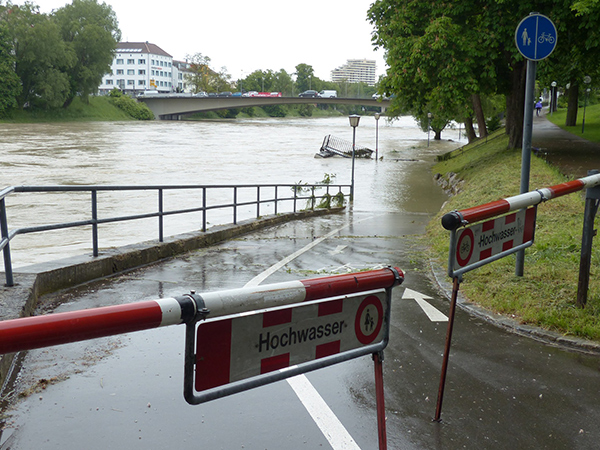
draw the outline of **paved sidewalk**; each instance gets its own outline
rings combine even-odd
[[[538,117],[534,115],[532,141],[532,146],[538,148],[545,156],[547,161],[560,169],[563,174],[577,178],[587,176],[588,170],[595,169],[600,169],[600,144],[588,141],[578,136],[572,134],[551,123],[546,117],[545,113]]]

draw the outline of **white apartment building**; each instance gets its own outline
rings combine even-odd
[[[349,59],[346,64],[331,71],[331,81],[338,82],[346,81],[353,83],[363,82],[371,86],[375,85],[376,81],[376,60],[358,59]]]
[[[119,42],[117,46],[116,53],[111,68],[111,72],[103,77],[99,90],[99,94],[104,95],[109,93],[113,88],[118,87],[124,94],[136,95],[146,90],[157,90],[162,93],[168,93],[176,90],[179,83],[183,83],[183,76],[180,81],[178,66],[173,64],[173,57],[156,45],[146,42]]]

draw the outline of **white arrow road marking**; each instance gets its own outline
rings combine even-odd
[[[346,245],[339,245],[333,250],[329,251],[329,254],[332,255],[339,254],[343,253],[343,250],[348,246]]]
[[[432,298],[421,293],[410,289],[406,288],[403,294],[402,299],[414,299],[426,314],[432,322],[443,322],[448,321],[448,317],[441,312],[424,299],[432,299]]]

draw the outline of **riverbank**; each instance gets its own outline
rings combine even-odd
[[[89,98],[89,103],[85,103],[77,96],[68,108],[60,108],[49,110],[20,110],[12,111],[9,116],[0,119],[0,123],[37,123],[103,121],[125,121],[138,120],[110,102],[110,98],[105,96],[93,96]],[[278,110],[274,112],[259,107],[245,108],[237,110],[230,110],[234,113],[229,113],[229,110],[213,111],[187,116],[184,120],[229,119],[236,118],[240,119],[249,118],[292,117],[312,117],[316,118],[345,116],[349,112],[332,108],[321,109],[312,105],[301,105],[302,109],[297,106],[293,105],[283,111],[280,106]]]
[[[513,320],[522,325],[539,327],[554,333],[600,342],[600,324],[597,318],[600,311],[600,280],[591,276],[586,309],[576,308],[576,300],[584,206],[584,197],[579,193],[557,198],[540,205],[538,209],[535,244],[526,251],[524,277],[515,277],[515,256],[510,256],[465,274],[460,291],[474,304]],[[430,246],[430,256],[437,265],[447,267],[449,234],[440,224],[441,217],[449,211],[463,209],[518,194],[520,183],[521,150],[507,150],[508,140],[502,129],[483,141],[475,142],[450,153],[432,169],[440,178],[455,188],[455,193],[428,226],[426,237]],[[532,155],[530,185],[532,189],[552,186],[571,179],[540,157]],[[592,267],[597,267],[600,261],[598,252],[595,248],[592,257]]]

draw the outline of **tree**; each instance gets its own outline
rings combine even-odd
[[[8,111],[17,107],[17,99],[21,92],[21,87],[19,78],[15,72],[14,68],[15,64],[15,58],[13,54],[5,22],[0,20],[0,80],[3,80],[0,84],[0,116],[4,116]]]
[[[95,0],[74,0],[71,4],[57,10],[54,15],[56,22],[60,27],[62,38],[76,57],[75,64],[67,70],[70,86],[69,95],[63,106],[67,107],[78,94],[86,100],[89,95],[96,92],[104,75],[110,71],[117,44],[121,37],[117,19],[112,7],[104,3],[100,4]]]
[[[317,78],[314,75],[314,71],[313,67],[305,63],[301,63],[295,67],[296,71],[296,83],[297,89],[301,92],[311,89],[315,89],[314,86],[316,83]]]
[[[211,58],[200,53],[197,53],[186,57],[190,64],[190,73],[185,75],[186,81],[192,88],[195,93],[203,91],[206,92],[219,92],[226,91],[231,89],[231,75],[227,73],[227,69],[223,66],[219,72],[213,70],[210,66]]]
[[[74,55],[62,40],[58,26],[46,14],[40,14],[38,8],[28,3],[22,6],[13,5],[8,8],[4,17],[15,61],[14,69],[21,82],[22,89],[18,101],[20,107],[28,106],[32,107],[51,108],[61,106],[69,96],[69,79],[65,72],[74,65]]]
[[[369,19],[376,27],[373,40],[375,45],[386,49],[386,57],[389,68],[383,83],[387,93],[397,95],[396,110],[410,111],[419,105],[431,104],[434,114],[439,116],[439,109],[449,110],[456,119],[469,123],[475,115],[481,128],[485,119],[481,106],[481,97],[502,94],[506,95],[506,131],[509,135],[509,145],[512,149],[522,145],[523,110],[526,66],[514,43],[514,34],[517,23],[514,18],[525,17],[532,11],[543,11],[550,17],[561,14],[568,16],[571,1],[565,0],[558,2],[547,0],[538,1],[492,0],[441,2],[430,0],[378,0],[369,9]],[[568,58],[564,55],[560,62],[566,63]]]

